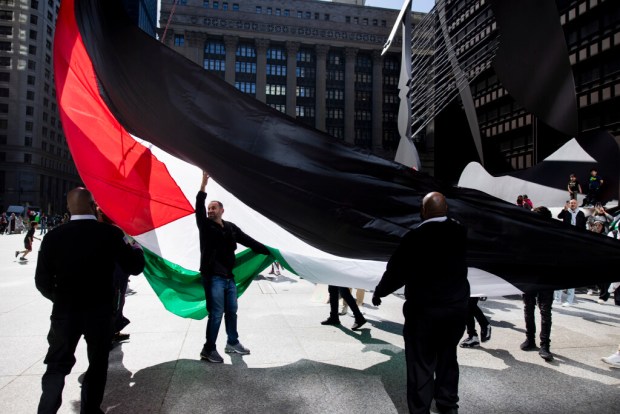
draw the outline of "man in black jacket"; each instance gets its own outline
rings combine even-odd
[[[144,256],[139,246],[130,246],[121,228],[98,222],[96,216],[96,205],[90,192],[80,187],[69,192],[67,198],[68,208],[72,215],[70,222],[49,232],[42,241],[35,274],[36,288],[47,298],[53,302],[50,330],[48,336],[49,348],[44,361],[48,368],[42,378],[42,394],[38,409],[38,413],[56,413],[61,405],[65,378],[70,372],[75,362],[74,352],[80,338],[83,334],[87,345],[89,366],[83,379],[81,397],[81,413],[104,413],[100,408],[107,378],[108,360],[111,341],[114,306],[114,281],[113,274],[116,262],[127,272],[135,275],[141,273],[144,267]]]
[[[579,209],[577,204],[577,200],[571,199],[565,204],[564,208],[560,212],[557,217],[562,220],[565,225],[569,226],[571,225],[577,228],[586,229],[586,218],[584,213]]]
[[[459,223],[447,217],[447,205],[445,197],[441,193],[431,192],[424,197],[420,216],[424,221],[406,235],[390,259],[385,272],[373,295],[372,303],[378,306],[381,302],[381,298],[404,286],[406,299],[403,311],[405,318],[404,334],[407,370],[407,390],[408,406],[411,413],[428,413],[433,397],[440,413],[457,413],[459,370],[457,358],[457,345],[464,332],[470,289],[467,277],[466,252],[467,244],[467,229]]]
[[[227,344],[224,352],[245,355],[251,352],[239,342],[237,328],[237,290],[232,271],[235,265],[235,251],[237,247],[237,242],[260,254],[269,255],[269,250],[263,245],[247,235],[233,223],[222,220],[222,216],[224,212],[223,204],[219,201],[211,201],[208,205],[208,213],[205,209],[205,203],[207,195],[205,191],[209,176],[207,172],[203,172],[201,187],[196,199],[196,220],[199,231],[201,256],[200,267],[206,299],[208,315],[206,334],[206,341],[200,354],[200,358],[215,363],[222,363],[223,359],[216,350],[216,341],[221,322],[224,316],[227,335]]]

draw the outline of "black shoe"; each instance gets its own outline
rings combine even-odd
[[[535,350],[537,347],[534,339],[530,339],[528,338],[520,345],[520,349],[524,351]]]
[[[127,340],[130,338],[130,334],[119,332],[118,332],[114,334],[112,340],[114,342],[119,342]]]
[[[357,330],[361,328],[367,321],[365,318],[364,319],[356,320],[354,324],[352,326],[352,330]]]
[[[541,346],[539,353],[539,354],[545,361],[549,362],[553,361],[554,358],[552,354],[549,349],[549,346]]]
[[[338,318],[334,318],[330,317],[329,318],[321,322],[321,325],[340,325],[340,322]]]
[[[492,329],[491,325],[487,325],[486,327],[481,328],[481,342],[486,342],[490,340],[491,338],[491,329]]]

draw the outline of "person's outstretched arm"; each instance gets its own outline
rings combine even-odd
[[[199,228],[207,224],[207,214],[205,204],[207,195],[205,191],[207,183],[208,183],[209,175],[206,171],[203,171],[203,174],[200,189],[196,197],[195,211],[196,221]]]

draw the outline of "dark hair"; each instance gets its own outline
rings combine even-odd
[[[209,203],[213,203],[214,202],[218,204],[220,208],[223,208],[223,203],[217,200],[213,200]]]
[[[551,219],[552,218],[552,214],[550,210],[545,206],[539,206],[531,210],[542,215],[547,218]]]

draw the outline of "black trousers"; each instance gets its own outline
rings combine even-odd
[[[540,291],[535,293],[529,293],[523,294],[524,309],[524,313],[526,329],[526,336],[529,340],[534,341],[536,334],[536,328],[534,310],[537,302],[541,316],[540,340],[541,346],[550,346],[550,336],[552,321],[551,313],[553,300],[553,291]]]
[[[51,320],[51,326],[48,336],[49,347],[44,363],[48,366],[42,378],[42,393],[38,408],[38,414],[56,413],[61,405],[65,378],[70,372],[76,360],[74,355],[79,339],[83,334],[87,345],[87,353],[89,361],[89,366],[83,379],[81,395],[81,414],[103,413],[100,407],[102,402],[107,379],[108,359],[111,344],[113,319],[110,309],[103,311],[81,312],[52,315]]]
[[[407,395],[409,411],[415,414],[429,414],[431,404],[433,397],[439,409],[458,408],[458,399],[459,366],[457,359],[457,346],[464,332],[466,313],[466,307],[464,303],[460,308],[431,308],[412,310],[405,312],[405,323],[404,332],[407,372]]]
[[[477,336],[477,332],[475,326],[475,322],[476,320],[482,329],[488,327],[490,323],[484,314],[478,306],[479,298],[477,297],[470,297],[468,303],[468,313],[466,321],[467,331],[468,336]]]
[[[339,317],[338,308],[339,294],[354,314],[355,320],[363,320],[365,319],[358,307],[356,302],[348,288],[329,285],[328,288],[330,304],[330,317],[338,319]]]

